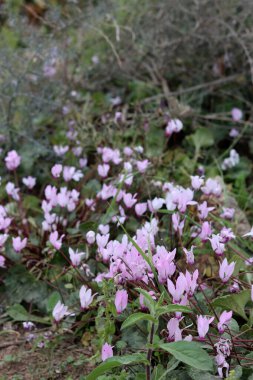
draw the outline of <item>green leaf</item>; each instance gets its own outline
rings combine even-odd
[[[190,136],[191,139],[194,145],[197,152],[199,152],[201,148],[205,147],[209,147],[213,145],[214,143],[214,138],[212,133],[210,129],[204,128],[199,126],[195,133]]]
[[[248,319],[245,313],[245,307],[247,303],[251,300],[251,297],[250,290],[244,290],[240,292],[240,293],[223,296],[217,298],[213,300],[212,305],[216,307],[220,307],[224,310],[231,310],[239,315],[246,320],[248,320]]]
[[[176,312],[190,313],[193,311],[188,307],[180,305],[172,304],[170,305],[162,306],[157,308],[156,311],[156,315],[159,317],[161,315],[169,313]]]
[[[172,355],[178,360],[195,368],[202,370],[211,371],[213,368],[213,363],[212,359],[201,347],[197,342],[179,341],[177,342],[160,344],[156,346],[168,352]]]
[[[149,129],[147,133],[145,134],[146,138],[146,153],[148,157],[157,157],[161,156],[165,146],[166,140],[164,137],[164,133],[163,129],[156,125],[152,124],[151,124]]]
[[[81,223],[79,227],[79,229],[82,233],[86,233],[91,230],[93,231],[97,229],[97,224],[95,222],[89,221],[87,222]]]
[[[145,290],[141,288],[137,288],[136,290],[144,296],[145,300],[144,304],[147,306],[153,316],[155,313],[155,307],[156,305],[154,300],[150,294]]]
[[[139,322],[140,321],[145,320],[150,321],[154,323],[157,321],[154,317],[149,314],[147,314],[139,312],[131,315],[124,321],[121,327],[121,330]]]
[[[49,290],[46,283],[36,279],[23,265],[15,265],[9,269],[8,274],[9,275],[5,277],[4,281],[6,292],[8,298],[9,304],[20,303],[24,301],[27,303],[32,303],[38,307],[42,312],[46,312],[46,305],[47,299],[49,295]]]
[[[23,204],[24,208],[28,210],[32,210],[38,212],[42,214],[42,211],[40,205],[41,201],[38,197],[31,195],[24,195],[23,198]]]
[[[97,367],[87,376],[86,380],[97,380],[98,377],[111,370],[114,368],[119,367],[126,365],[140,364],[140,363],[144,364],[148,364],[148,362],[145,355],[141,354],[136,354],[121,356],[116,356],[108,359]]]
[[[48,319],[32,315],[33,314],[28,313],[24,307],[22,305],[18,304],[14,304],[14,305],[8,308],[7,313],[14,321],[19,321],[23,322],[28,321],[36,322],[48,325],[52,324],[48,321]]]

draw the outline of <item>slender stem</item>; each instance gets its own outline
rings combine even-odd
[[[151,364],[152,352],[152,348],[149,348],[148,351],[147,355],[147,359],[149,362],[149,363],[146,367],[146,380],[151,380]],[[152,344],[153,344],[154,332],[155,331],[154,327],[154,323],[152,323],[150,334],[149,343]]]

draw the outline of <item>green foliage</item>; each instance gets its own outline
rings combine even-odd
[[[35,278],[32,274],[28,272],[24,266],[20,265],[16,265],[9,269],[8,276],[4,280],[4,284],[6,288],[6,293],[10,303],[20,303],[24,301],[28,303],[32,302],[34,304],[41,310],[45,311],[46,307],[47,299],[49,292],[48,288],[45,282],[40,281]]]
[[[115,368],[124,366],[129,365],[142,364],[146,364],[148,363],[145,355],[143,354],[133,354],[131,355],[119,356],[115,356],[112,358],[107,359],[106,361],[102,363],[93,370],[86,378],[86,380],[97,380],[98,376],[99,376]]]
[[[202,349],[200,344],[195,342],[181,341],[170,343],[163,343],[156,346],[162,349],[174,356],[178,360],[193,367],[201,370],[210,371],[213,369],[213,364],[212,360],[208,354]]]
[[[48,318],[44,318],[33,315],[27,312],[25,308],[22,305],[18,304],[14,304],[14,305],[8,308],[7,311],[8,315],[15,321],[23,322],[26,321],[30,321],[39,323],[47,325],[51,325],[51,323]]]
[[[243,291],[242,291],[238,294],[233,294],[222,296],[217,298],[212,301],[213,306],[217,307],[221,307],[224,310],[232,310],[246,320],[248,320],[248,317],[246,316],[245,309],[246,304],[251,300],[250,290],[245,290]]]
[[[157,320],[153,317],[151,315],[139,312],[140,313],[135,313],[129,316],[123,323],[121,327],[122,330],[131,326],[141,321],[146,320],[144,321],[149,321],[155,323],[156,321]]]

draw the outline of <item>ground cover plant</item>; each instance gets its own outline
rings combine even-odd
[[[142,2],[80,2],[2,1],[1,6],[1,45],[2,56],[0,149],[1,153],[0,181],[0,379],[145,379],[253,379],[252,332],[253,317],[252,258],[252,175],[251,58],[250,23],[252,15],[246,2],[231,1],[227,7],[209,2],[179,2],[177,7],[173,1]],[[184,33],[179,34],[181,20],[185,21]],[[15,345],[21,349],[7,350]],[[192,75],[185,74],[190,66]],[[150,27],[158,22],[159,28]]]
[[[242,217],[221,176],[211,177],[205,174],[205,167],[197,162],[203,148],[213,144],[213,139],[204,127],[187,137],[196,162],[191,176],[181,160],[171,158],[170,165],[181,172],[176,181],[161,162],[157,163],[154,156],[147,157],[141,145],[122,145],[121,149],[98,145],[95,157],[84,152],[73,125],[62,137],[61,143],[53,145],[55,160],[50,169],[50,174],[41,188],[36,185],[36,178],[22,169],[22,154],[12,149],[3,158],[5,167],[1,190],[5,205],[1,205],[1,268],[4,291],[10,305],[5,313],[15,321],[23,322],[24,329],[33,330],[36,324],[55,325],[52,334],[37,342],[32,331],[27,338],[42,347],[68,328],[78,336],[88,330],[94,335],[91,339],[96,348],[93,357],[94,363],[102,361],[86,378],[95,379],[118,366],[126,369],[115,371],[125,378],[158,378],[167,376],[170,372],[188,374],[181,362],[197,373],[204,369],[225,379],[234,371],[250,368],[251,360],[252,289],[250,281],[252,260],[250,255],[252,231]],[[169,118],[165,128],[161,128],[165,145],[185,129],[181,120]],[[236,150],[231,148],[229,156],[220,161],[220,170],[225,173],[241,164]],[[238,115],[242,117],[241,111],[233,108],[231,119]],[[115,125],[121,122],[118,110],[114,116]]]

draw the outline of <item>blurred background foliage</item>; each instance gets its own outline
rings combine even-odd
[[[230,113],[232,107],[242,108],[245,120],[237,126],[241,133],[236,148],[243,157],[239,166],[226,174],[226,181],[234,184],[231,188],[241,208],[248,209],[251,205],[252,183],[251,179],[253,147],[252,129],[253,51],[253,3],[249,0],[79,0],[0,0],[0,70],[0,131],[6,138],[2,148],[22,147],[23,164],[26,170],[34,171],[42,182],[47,174],[47,163],[53,162],[53,153],[48,143],[67,144],[66,133],[67,128],[75,128],[90,160],[94,159],[96,146],[102,143],[117,146],[131,143],[144,145],[157,170],[156,177],[172,174],[180,166],[179,175],[183,172],[194,172],[197,163],[207,165],[209,175],[220,175],[220,162],[233,143],[228,132],[233,125]],[[168,116],[181,118],[185,124],[184,132],[167,144],[164,138],[164,128]],[[115,122],[114,114],[118,111],[122,112],[122,122]]]

